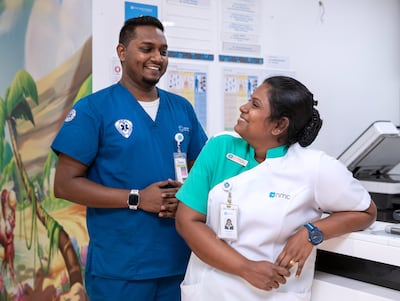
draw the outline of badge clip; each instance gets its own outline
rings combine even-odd
[[[184,139],[184,135],[181,133],[177,133],[174,138],[177,143],[177,152],[179,153],[181,152],[180,145]]]

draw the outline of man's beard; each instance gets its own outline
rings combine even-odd
[[[143,78],[143,81],[148,84],[152,86],[156,85],[159,81],[160,79],[161,78],[155,79],[153,79]]]

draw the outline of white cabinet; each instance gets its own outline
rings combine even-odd
[[[384,230],[386,225],[395,225],[389,223],[377,221],[369,228],[363,231],[352,233],[323,242],[318,248],[327,251],[388,264],[400,267],[400,235],[387,234]],[[400,291],[395,290],[339,276],[323,272],[316,271],[313,287],[312,301],[329,301],[338,300],[345,301],[349,300],[378,301],[400,301]]]

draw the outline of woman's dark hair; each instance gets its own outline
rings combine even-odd
[[[279,120],[285,117],[289,118],[289,124],[287,134],[287,139],[286,143],[290,145],[297,142],[304,147],[309,145],[315,140],[322,125],[322,120],[317,109],[314,106],[318,103],[314,99],[312,93],[300,82],[290,77],[282,76],[273,76],[264,80],[263,84],[268,84],[268,95],[271,112],[270,118],[273,120]]]
[[[135,31],[136,27],[140,26],[144,26],[147,25],[156,27],[162,31],[163,32],[164,32],[164,28],[161,22],[156,18],[152,16],[141,16],[139,17],[131,18],[125,21],[124,25],[123,26],[120,31],[119,38],[119,43],[125,46],[127,46],[130,41],[135,37]]]

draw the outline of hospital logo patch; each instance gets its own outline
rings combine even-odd
[[[126,119],[121,119],[115,122],[115,126],[119,133],[125,138],[129,138],[131,134],[133,129],[133,125],[131,121]]]
[[[74,109],[72,109],[68,114],[65,119],[64,121],[66,122],[70,122],[71,121],[75,118],[76,114],[76,110]]]

